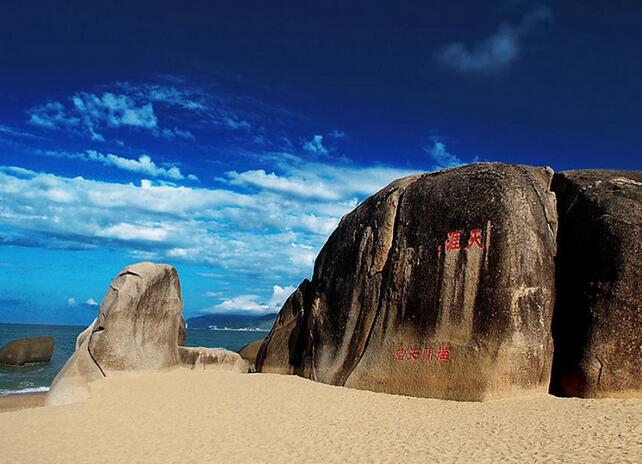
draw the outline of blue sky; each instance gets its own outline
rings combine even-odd
[[[277,2],[193,2],[189,6],[159,2],[135,2],[125,7],[84,2],[3,2],[0,14],[0,322],[86,323],[92,319],[111,279],[125,264],[146,260],[170,263],[180,271],[186,316],[212,312],[274,312],[297,284],[312,273],[313,259],[343,214],[396,177],[476,161],[501,161],[550,166],[557,170],[576,168],[642,169],[642,48],[642,5],[633,1],[532,2],[515,0],[499,2]]]

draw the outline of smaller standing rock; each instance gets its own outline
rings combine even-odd
[[[127,267],[112,280],[97,317],[90,326],[79,335],[76,342],[76,350],[53,381],[46,400],[47,405],[69,404],[89,398],[88,382],[119,372],[163,369],[180,365],[179,345],[185,341],[185,323],[182,317],[182,301],[178,276],[174,268],[167,265],[148,263],[139,263]]]
[[[45,362],[49,362],[52,356],[54,347],[54,339],[50,336],[37,337],[15,340],[8,342],[0,351],[0,364],[15,366],[21,366],[27,363]]]

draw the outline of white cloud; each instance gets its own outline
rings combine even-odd
[[[75,136],[89,137],[92,141],[125,144],[127,137],[123,130],[145,132],[153,136],[175,141],[180,139],[192,141],[196,139],[195,132],[206,129],[210,132],[218,130],[217,135],[233,132],[232,138],[240,136],[266,146],[277,146],[281,137],[269,138],[264,135],[267,126],[282,126],[286,120],[290,120],[296,116],[284,108],[277,107],[249,96],[239,95],[218,82],[216,86],[197,86],[188,84],[185,80],[175,80],[170,84],[116,82],[88,91],[80,91],[58,101],[50,101],[30,108],[27,112],[29,124],[42,129],[62,131]],[[311,147],[323,153],[324,147],[316,143],[313,138]],[[175,121],[180,121],[183,127],[175,127]]]
[[[302,148],[307,151],[316,154],[327,154],[328,150],[323,144],[323,135],[314,135],[312,139],[303,143]]]
[[[0,137],[4,135],[9,136],[15,138],[38,139],[42,139],[42,137],[38,136],[26,131],[12,127],[0,124]]]
[[[28,112],[30,124],[47,129],[67,129],[73,133],[88,135],[93,141],[105,141],[102,129],[109,128],[131,127],[150,130],[157,128],[158,120],[151,103],[138,103],[128,96],[106,92],[99,95],[87,92],[79,92],[70,97],[69,103],[51,102],[31,108]]]
[[[340,193],[332,190],[326,185],[318,179],[313,180],[300,177],[285,177],[279,176],[273,172],[268,174],[263,170],[250,170],[239,173],[234,170],[226,173],[232,185],[246,185],[260,188],[272,191],[293,194],[304,198],[308,198],[312,197],[327,200],[338,200],[341,198]]]
[[[464,74],[494,74],[507,68],[516,61],[520,54],[522,46],[521,41],[522,36],[539,24],[553,19],[551,10],[544,6],[538,6],[525,15],[519,25],[515,26],[502,23],[497,32],[472,47],[466,45],[460,42],[454,42],[443,47],[436,53],[436,60],[443,67]]]
[[[126,241],[136,241],[163,242],[168,236],[168,229],[171,228],[167,225],[160,225],[151,223],[147,226],[139,224],[123,223],[119,223],[96,232],[96,237],[114,238]],[[169,250],[168,255],[173,257],[171,250]]]
[[[231,171],[226,173],[229,184],[255,188],[280,194],[285,194],[304,199],[314,199],[325,202],[329,205],[333,202],[349,201],[351,205],[356,206],[356,199],[372,194],[394,179],[417,173],[413,170],[379,166],[359,167],[351,165],[342,165],[314,162],[305,162],[301,159],[292,155],[288,155],[283,162],[276,162],[280,175],[274,172],[268,173],[263,170],[250,170],[241,172]],[[307,220],[314,220],[311,215]]]
[[[348,138],[347,134],[343,131],[337,129],[333,129],[330,133],[329,135],[331,138],[338,139],[343,139]]]
[[[273,177],[263,173],[257,179],[271,181],[264,184],[256,183],[256,172],[246,171],[226,178],[222,188],[199,188],[166,184],[148,179],[140,181],[140,185],[90,180],[82,177],[70,178],[13,167],[0,167],[0,221],[3,225],[0,240],[24,243],[26,238],[35,246],[55,248],[90,248],[95,247],[124,249],[135,259],[193,263],[217,267],[229,275],[246,276],[260,275],[262,279],[300,279],[310,274],[316,254],[341,217],[356,206],[359,201],[399,177],[410,175],[412,171],[382,166],[361,167],[349,165],[341,166],[319,163],[309,163],[289,155],[282,164],[278,162]],[[304,189],[306,184],[312,187],[313,196]],[[139,163],[151,169],[149,162]]]
[[[91,140],[101,142],[106,141],[106,131],[122,128],[129,128],[151,132],[154,136],[172,139],[181,138],[193,140],[195,136],[188,130],[177,128],[162,128],[159,124],[159,119],[153,104],[158,104],[193,111],[203,110],[203,104],[188,98],[188,93],[169,87],[146,85],[135,86],[125,83],[117,83],[114,87],[119,91],[107,91],[99,93],[89,92],[77,92],[64,101],[54,101],[28,109],[29,124],[46,129],[66,130],[73,134],[88,136]],[[129,93],[118,93],[125,91]]]
[[[251,129],[251,125],[248,121],[242,120],[240,120],[240,121],[233,117],[225,116],[222,120],[227,127],[233,129],[242,129],[247,130]]]
[[[193,87],[185,87],[179,88],[175,86],[171,86],[155,84],[134,84],[127,82],[119,82],[114,85],[121,91],[139,100],[147,101],[165,104],[169,106],[180,107],[189,111],[205,110],[207,106],[204,95],[201,90]],[[184,81],[176,81],[175,84],[184,84]]]
[[[267,306],[258,302],[258,295],[243,295],[227,299],[210,309],[213,312],[264,312],[267,310]]]
[[[161,134],[164,138],[172,140],[172,139],[181,138],[189,140],[195,140],[194,135],[190,131],[186,130],[182,130],[176,127],[173,129],[166,128],[162,129]]]
[[[85,152],[73,153],[59,152],[51,151],[44,153],[49,156],[61,157],[89,161],[98,162],[104,165],[113,167],[154,177],[166,178],[173,180],[182,180],[186,179],[197,182],[198,178],[191,174],[185,177],[178,166],[161,167],[156,164],[149,155],[145,154],[141,155],[138,159],[132,159],[123,157],[110,153],[104,154],[94,150],[86,150]]]
[[[286,300],[296,289],[294,286],[290,286],[282,287],[274,284],[273,289],[273,293],[268,303],[268,306],[276,311],[282,307]]]
[[[82,92],[72,97],[73,104],[80,114],[84,115],[87,119],[87,123],[92,125],[102,121],[106,122],[108,126],[116,128],[122,126],[128,126],[148,129],[157,128],[158,120],[151,103],[147,103],[141,104],[136,102],[130,97],[126,95],[120,95],[109,92],[105,92],[101,96],[91,93]]]
[[[92,298],[88,298],[90,299],[86,300],[85,304],[91,306],[98,306],[98,303]]]
[[[458,166],[464,164],[461,159],[449,152],[444,143],[437,138],[433,137],[432,140],[432,146],[428,146],[423,148],[425,152],[429,154],[436,164],[436,167],[441,168],[446,168]]]
[[[432,136],[430,139],[432,144],[423,147],[423,151],[429,155],[434,163],[432,168],[436,170],[441,169],[451,168],[471,163],[475,163],[479,161],[479,157],[475,156],[471,159],[465,161],[448,150],[444,142],[437,136]]]
[[[290,249],[287,253],[289,258],[289,261],[296,267],[306,268],[311,269],[314,265],[316,254],[315,250],[307,246],[294,243],[292,243]],[[332,230],[335,228],[333,226]],[[334,226],[338,225],[338,223]]]
[[[223,298],[221,303],[206,309],[202,312],[231,312],[240,313],[244,312],[263,313],[276,312],[281,309],[286,299],[295,291],[295,287],[291,286],[282,287],[275,284],[272,288],[272,295],[268,301],[262,302],[258,296],[253,294],[236,296],[231,298]]]
[[[519,37],[511,27],[502,26],[499,31],[471,49],[459,42],[452,43],[444,47],[438,54],[438,60],[441,65],[461,73],[489,73],[502,70],[515,61],[518,56],[520,49]]]
[[[70,306],[74,306],[76,305],[76,301],[75,298],[71,297],[70,296],[67,300],[67,304]]]

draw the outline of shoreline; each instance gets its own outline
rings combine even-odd
[[[0,396],[0,413],[38,407],[43,406],[47,392],[25,392],[21,393],[17,392],[18,393],[10,393],[6,395]]]

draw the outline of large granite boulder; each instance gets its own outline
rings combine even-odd
[[[261,372],[292,373],[326,383],[391,393],[462,400],[479,400],[517,395],[522,392],[547,392],[552,358],[551,322],[554,298],[554,263],[557,224],[554,195],[549,190],[552,174],[550,169],[494,163],[484,163],[396,180],[344,217],[317,257],[312,281],[304,281],[284,305],[273,328],[259,350],[256,369]]]
[[[28,363],[49,362],[52,356],[54,348],[54,339],[50,336],[36,337],[10,341],[5,346],[0,349],[0,364],[14,366],[21,366]]]
[[[139,263],[125,268],[112,282],[101,305],[99,314],[92,324],[78,336],[75,352],[54,380],[46,400],[46,404],[62,404],[86,398],[89,394],[87,382],[117,372],[168,368],[180,364],[179,342],[184,342],[184,326],[180,285],[176,270],[172,266],[149,263]]]
[[[559,224],[557,269],[557,299],[553,324],[555,347],[551,392],[562,395],[588,397],[621,396],[642,396],[642,172],[622,171],[570,171],[556,174],[552,183],[558,199]]]

